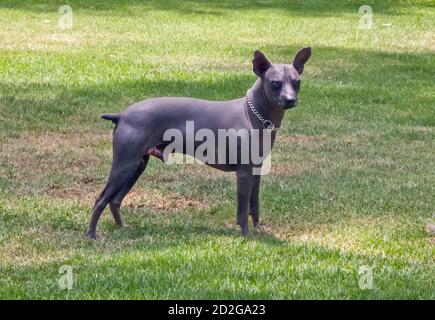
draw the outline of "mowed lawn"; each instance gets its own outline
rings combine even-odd
[[[167,299],[177,298],[274,299],[364,299],[435,298],[434,236],[426,230],[435,212],[435,8],[432,1],[236,1],[102,1],[67,1],[73,10],[73,30],[63,30],[58,27],[60,1],[0,1],[0,299],[55,299],[100,298]],[[254,48],[262,49],[273,62],[290,63],[297,49],[310,44],[314,53],[304,70],[299,107],[287,113],[272,156],[272,173],[263,178],[261,197],[261,228],[244,238],[235,223],[235,176],[198,165],[165,165],[155,158],[123,204],[122,213],[127,228],[117,229],[108,210],[102,215],[96,241],[87,240],[84,235],[93,202],[105,184],[110,167],[112,123],[99,119],[101,113],[119,111],[136,101],[155,96],[188,96],[216,100],[242,97],[255,80],[251,64]],[[359,29],[361,4],[370,4],[373,10],[373,29]],[[71,266],[73,277],[72,290],[59,287],[60,266]]]

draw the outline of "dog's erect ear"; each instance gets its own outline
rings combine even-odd
[[[253,70],[255,74],[261,78],[267,70],[271,67],[271,63],[270,62],[262,52],[258,50],[255,50],[254,53],[253,66]]]
[[[293,61],[293,65],[300,75],[301,73],[302,75],[304,68],[304,64],[307,62],[311,55],[311,47],[306,47],[301,49],[300,49],[296,55]]]

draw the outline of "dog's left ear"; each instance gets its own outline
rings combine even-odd
[[[253,66],[253,70],[255,74],[261,78],[264,74],[271,66],[272,65],[270,62],[262,52],[258,50],[255,50],[254,53]]]
[[[293,61],[293,65],[300,75],[301,73],[302,75],[304,68],[304,64],[307,62],[311,55],[311,47],[306,47],[301,49],[300,49],[296,55]]]

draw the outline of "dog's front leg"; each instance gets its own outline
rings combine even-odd
[[[249,205],[252,192],[253,183],[252,166],[242,166],[236,171],[237,179],[237,224],[240,225],[243,235],[249,235],[248,220]]]
[[[250,199],[249,210],[249,214],[251,215],[253,223],[254,228],[256,228],[259,222],[259,201],[260,183],[261,175],[254,175],[252,179],[253,179],[252,191]]]

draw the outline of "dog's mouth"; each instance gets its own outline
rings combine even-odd
[[[297,101],[288,102],[282,101],[282,102],[280,101],[279,105],[281,105],[279,106],[285,110],[291,109],[296,107],[297,105]]]
[[[298,105],[295,104],[293,105],[288,105],[283,107],[285,110],[292,109],[296,107]]]

